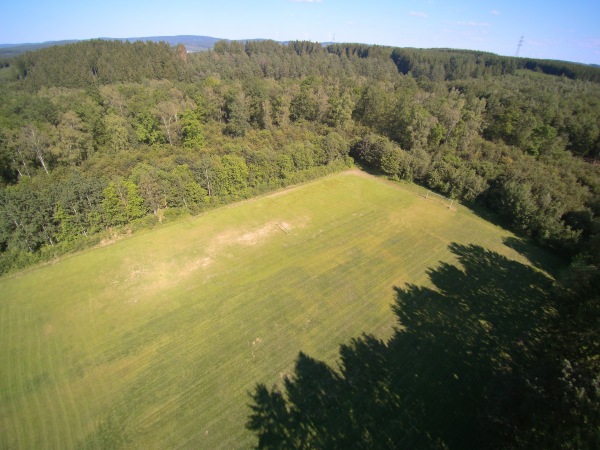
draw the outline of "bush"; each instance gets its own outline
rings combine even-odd
[[[139,231],[145,229],[151,229],[159,223],[159,219],[158,215],[154,214],[150,214],[135,220],[130,223],[129,228],[132,232]]]

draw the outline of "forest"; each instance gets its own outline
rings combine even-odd
[[[475,51],[405,49],[355,44],[279,43],[273,41],[217,42],[212,50],[194,53],[163,43],[94,40],[43,49],[4,60],[0,65],[0,275],[144,228],[358,165],[393,180],[413,182],[471,207],[524,237],[559,254],[566,263],[552,292],[558,317],[535,350],[548,371],[542,376],[530,361],[512,361],[500,384],[513,403],[523,406],[518,414],[502,403],[489,415],[507,430],[496,442],[513,449],[554,441],[560,448],[591,448],[600,445],[600,151],[600,69],[572,63],[504,57]],[[286,399],[278,392],[256,392],[257,410],[250,425],[260,437],[277,435],[268,425],[273,418],[259,408],[261,399],[286,407]]]

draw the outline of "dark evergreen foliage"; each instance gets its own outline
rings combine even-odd
[[[59,46],[55,46],[34,52],[29,52],[14,59],[18,78],[26,83],[27,87],[35,89],[46,86],[69,87],[69,88],[84,87],[95,84],[108,84],[122,82],[140,82],[146,79],[159,79],[182,80],[184,76],[184,63],[175,49],[165,43],[143,42],[139,41],[134,43],[118,41],[93,40]]]

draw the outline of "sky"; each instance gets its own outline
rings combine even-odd
[[[319,42],[354,42],[402,47],[435,48],[457,48],[487,51],[503,55],[553,59],[600,64],[600,0],[473,0],[455,1],[433,0],[146,0],[105,0],[89,2],[81,0],[9,0],[0,9],[3,19],[0,28],[0,44],[31,43],[68,39],[115,38],[154,36],[199,35],[230,39],[262,38],[280,40],[307,40]]]

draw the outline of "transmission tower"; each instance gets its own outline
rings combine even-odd
[[[518,44],[515,56],[518,57],[519,55],[519,53],[524,41],[524,36],[522,35],[518,43]]]

